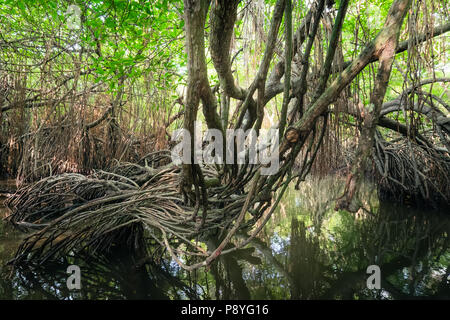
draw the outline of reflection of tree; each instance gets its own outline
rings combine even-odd
[[[332,206],[335,199],[342,193],[344,182],[342,179],[336,179],[336,177],[328,176],[321,179],[310,177],[301,184],[298,191],[292,188],[287,193],[286,199],[294,216],[298,214],[299,210],[308,214],[311,219],[312,223],[316,229],[320,229],[327,214]]]
[[[337,219],[331,227],[329,219],[323,221],[321,229],[314,225],[314,230],[307,228],[303,221],[298,221],[298,207],[293,207],[293,196],[287,210],[288,216],[278,222],[281,230],[290,230],[288,234],[281,235],[282,243],[277,249],[272,249],[265,240],[255,239],[250,243],[264,258],[261,265],[243,267],[236,262],[245,258],[244,254],[239,257],[228,256],[228,262],[223,262],[226,255],[221,258],[220,263],[211,269],[216,283],[216,298],[239,298],[236,288],[242,287],[246,297],[249,291],[252,298],[270,298],[315,299],[319,298],[332,299],[378,299],[382,298],[407,299],[422,297],[450,297],[448,280],[450,260],[450,253],[448,249],[448,235],[450,231],[450,219],[435,212],[426,213],[409,208],[392,206],[387,203],[380,203],[378,209],[356,217],[348,212],[333,213]],[[381,285],[383,290],[368,290],[366,284],[367,277],[366,268],[373,263],[381,267]],[[244,277],[248,269],[253,270],[249,280]]]
[[[366,286],[366,280],[368,276],[366,273],[366,268],[352,272],[353,271],[348,271],[340,272],[337,277],[331,284],[330,288],[323,294],[322,298],[329,299],[334,299],[338,298],[343,299],[350,299],[354,298],[354,295],[367,291]],[[408,261],[403,258],[398,258],[396,260],[381,266],[382,271],[382,275],[387,274],[391,274],[396,270],[404,265]],[[381,282],[382,288],[390,293],[395,299],[404,299],[405,295],[400,292],[392,285],[388,282],[385,281],[385,277],[382,277]]]
[[[380,265],[382,277],[382,287],[392,297],[401,299],[440,294],[445,294],[446,277],[440,277],[435,274],[437,269],[448,267],[440,262],[446,256],[448,261],[448,234],[450,230],[450,219],[434,212],[426,214],[410,208],[396,207],[386,203],[380,203],[379,211],[367,215],[365,219],[353,221],[353,225],[344,225],[335,244],[337,252],[348,259],[336,259],[333,263],[336,269],[342,271],[336,274],[336,280],[326,295],[329,299],[338,296],[352,298],[352,293],[368,297],[379,297],[379,293],[374,295],[365,288],[365,281],[367,277],[365,271],[368,265],[375,264]],[[351,236],[346,236],[345,229]]]
[[[308,237],[307,235],[306,228],[303,222],[299,222],[295,219],[292,219],[291,226],[291,239],[289,251],[288,267],[288,271],[293,280],[290,290],[292,299],[309,299],[319,297],[322,290],[323,282],[324,267],[321,262],[322,254],[317,237]]]
[[[252,298],[263,299],[315,299],[319,298],[334,299],[375,298],[413,299],[419,297],[439,297],[450,298],[449,274],[450,270],[450,252],[448,248],[448,235],[450,231],[450,219],[434,213],[425,214],[408,208],[394,207],[382,202],[378,210],[359,219],[346,212],[333,213],[339,218],[336,226],[330,227],[328,220],[324,220],[321,230],[315,227],[313,232],[290,211],[288,217],[279,223],[286,226],[282,245],[275,249],[260,239],[253,239],[249,247],[222,256],[211,265],[210,272],[199,272],[195,277],[164,259],[139,261],[127,252],[85,259],[69,257],[43,267],[32,267],[16,269],[12,280],[0,275],[0,298],[65,299],[69,298],[100,299],[178,299],[183,298],[248,299]],[[82,267],[82,291],[68,291],[66,287],[66,269],[72,263]],[[381,269],[383,291],[372,291],[366,288],[366,267],[376,263]],[[255,249],[263,259],[253,256]],[[205,293],[200,296],[201,288]],[[4,243],[0,241],[0,250]],[[151,257],[159,256],[161,252]]]
[[[215,283],[215,293],[214,295],[216,299],[237,299],[241,300],[250,299],[250,293],[247,285],[243,277],[243,268],[238,264],[238,260],[247,260],[254,263],[260,263],[252,258],[251,253],[255,249],[241,249],[233,253],[220,256],[216,262],[211,265],[211,270]],[[215,245],[213,240],[211,240],[211,245]]]
[[[334,225],[330,225],[330,219],[319,230],[316,225],[313,232],[302,223],[297,221],[299,207],[293,205],[295,198],[290,196],[287,211],[290,215],[290,234],[282,236],[287,245],[281,247],[281,251],[275,252],[259,239],[251,242],[265,258],[259,269],[267,274],[276,273],[284,280],[266,282],[260,285],[265,287],[267,295],[276,291],[276,286],[286,282],[291,298],[298,299],[326,298],[330,299],[379,298],[409,299],[419,296],[423,297],[430,296],[449,297],[448,267],[450,263],[450,253],[448,249],[449,218],[434,212],[427,213],[409,208],[392,206],[387,203],[380,203],[378,209],[356,217],[348,212],[333,213]],[[381,266],[381,282],[383,291],[369,290],[366,286],[367,275],[366,270],[371,263]],[[278,222],[282,231],[289,223],[289,219],[284,219]],[[312,202],[302,202],[302,211],[307,206]]]
[[[318,239],[307,235],[307,231],[304,223],[293,218],[291,222],[290,245],[285,248],[281,254],[275,255],[270,247],[265,243],[259,239],[253,239],[250,244],[258,250],[264,257],[264,263],[259,269],[263,272],[270,274],[274,272],[279,274],[287,284],[291,299],[310,299],[319,298],[326,284],[324,275],[325,269],[322,261],[323,256]],[[273,282],[267,280],[261,284],[266,290],[266,297],[278,298],[275,292],[281,284],[280,282]],[[286,261],[282,263],[279,258],[286,257]]]
[[[3,280],[7,286],[6,291],[14,292],[14,298],[25,299],[149,299],[178,299],[183,298],[198,299],[198,295],[178,278],[174,276],[163,266],[159,266],[152,262],[148,262],[144,265],[137,266],[135,259],[126,253],[120,254],[114,252],[114,255],[90,257],[85,259],[69,257],[42,266],[25,266],[17,267],[14,273],[14,277],[9,281]],[[66,285],[67,273],[66,275],[67,266],[74,264],[80,266],[82,290],[69,291]]]

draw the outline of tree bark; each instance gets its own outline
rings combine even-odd
[[[344,195],[337,201],[336,209],[345,209],[352,212],[355,212],[360,209],[359,198],[354,196],[361,186],[364,176],[365,170],[369,167],[372,156],[375,136],[375,131],[380,115],[396,51],[401,27],[412,0],[397,0],[392,6],[387,17],[385,31],[379,39],[383,41],[383,46],[377,55],[379,62],[379,67],[370,101],[369,107],[364,111],[362,127],[354,162],[352,170],[347,179]]]

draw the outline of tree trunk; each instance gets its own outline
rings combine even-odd
[[[376,126],[377,126],[393,63],[398,44],[398,40],[402,24],[412,0],[399,0],[394,3],[389,12],[385,26],[386,31],[377,40],[384,45],[378,55],[379,63],[379,68],[373,91],[370,100],[369,106],[364,110],[362,127],[354,162],[352,170],[347,179],[344,195],[336,202],[336,209],[345,209],[352,212],[356,212],[360,207],[358,196],[354,197],[362,184],[365,170],[370,166],[374,144]]]

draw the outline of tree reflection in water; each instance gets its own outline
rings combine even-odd
[[[265,236],[254,240],[250,245],[257,249],[257,255],[261,257],[262,264],[256,265],[241,261],[240,269],[223,266],[222,279],[215,275],[216,285],[231,287],[244,279],[251,298],[268,299],[410,299],[431,297],[449,299],[450,295],[449,275],[450,255],[448,244],[448,236],[450,229],[450,218],[442,212],[416,209],[384,202],[379,203],[373,195],[373,187],[366,185],[365,207],[369,210],[358,212],[356,216],[344,211],[334,212],[332,198],[339,193],[341,182],[329,183],[325,185],[315,186],[315,190],[289,191],[285,202],[271,226],[267,228]],[[366,272],[368,265],[377,264],[381,269],[381,290],[367,290],[366,280],[369,276]],[[224,279],[233,282],[229,274],[236,271],[240,276],[234,275],[235,283],[224,284]]]
[[[292,189],[287,192],[282,206],[260,237],[252,241],[248,247],[221,257],[207,269],[190,272],[181,269],[162,252],[158,249],[151,249],[153,259],[134,257],[120,250],[110,254],[87,259],[67,257],[42,267],[21,267],[9,275],[10,269],[4,267],[0,277],[0,299],[205,299],[381,299],[450,298],[449,272],[450,254],[448,239],[450,220],[445,214],[378,202],[368,186],[365,207],[369,209],[354,215],[344,211],[333,212],[333,199],[339,194],[342,183],[335,179],[323,182],[310,181],[299,191]],[[69,291],[66,286],[66,269],[69,264],[79,264],[82,274],[82,289],[78,291]],[[381,290],[370,290],[366,288],[367,266],[377,264],[381,269]],[[13,255],[13,241],[4,241],[5,235],[0,235],[0,265],[4,264]],[[213,247],[216,240],[208,240]]]
[[[7,281],[4,276],[0,288],[9,283],[9,287],[4,290],[10,292],[10,298],[19,299],[188,299],[200,299],[195,291],[173,275],[162,265],[157,266],[152,263],[136,267],[136,260],[131,258],[128,254],[116,252],[112,255],[107,255],[92,257],[86,259],[69,257],[64,258],[59,261],[50,263],[42,267],[35,266],[21,267],[14,271],[11,281]],[[81,290],[68,290],[66,284],[67,275],[66,270],[71,263],[79,266],[81,270]],[[4,295],[0,298],[9,298]]]

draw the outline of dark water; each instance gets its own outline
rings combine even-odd
[[[363,202],[368,211],[355,214],[333,211],[333,201],[342,191],[342,181],[333,178],[305,182],[300,190],[288,190],[280,207],[261,235],[246,248],[231,255],[223,256],[207,270],[201,269],[194,272],[187,272],[181,269],[158,248],[152,250],[153,258],[145,263],[123,251],[88,259],[67,257],[43,267],[27,266],[13,271],[4,265],[12,257],[23,235],[0,223],[0,299],[426,299],[450,299],[450,254],[448,237],[450,229],[450,215],[444,212],[414,209],[405,204],[401,206],[379,202],[369,186],[365,188],[366,196]],[[81,270],[81,290],[68,290],[66,284],[67,275],[66,270],[70,264],[77,264]],[[381,273],[381,289],[368,289],[366,268],[370,265],[379,265]],[[0,215],[6,214],[6,209],[0,206]]]

